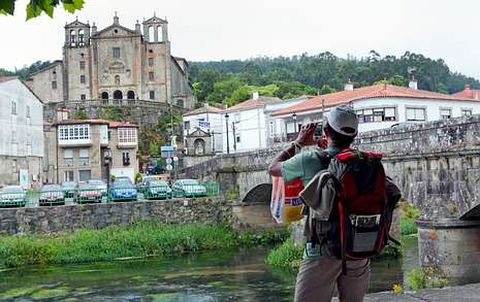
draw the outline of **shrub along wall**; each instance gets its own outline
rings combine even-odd
[[[218,198],[201,198],[197,199],[188,199],[186,203],[182,200],[128,202],[120,203],[91,204],[43,207],[0,209],[0,234],[35,233],[54,233],[73,230],[81,228],[101,228],[111,225],[128,225],[138,221],[151,220],[171,224],[191,224],[195,223],[206,224],[217,224],[223,222],[234,222],[231,207]]]

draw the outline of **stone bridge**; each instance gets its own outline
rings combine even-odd
[[[425,218],[458,217],[464,215],[479,204],[480,180],[480,115],[442,121],[405,125],[383,130],[365,133],[356,138],[355,145],[363,150],[381,152],[385,154],[383,161],[387,172],[401,188],[404,198],[420,207]],[[245,153],[239,153],[227,155],[219,155],[214,158],[193,166],[184,168],[180,173],[181,176],[192,178],[201,178],[220,182],[223,194],[228,197],[236,197],[245,203],[258,202],[268,203],[270,199],[270,178],[267,172],[268,165],[273,157],[284,146],[279,146]]]

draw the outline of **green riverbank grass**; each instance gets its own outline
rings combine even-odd
[[[258,245],[270,243],[284,239],[287,232],[243,233],[234,232],[228,225],[168,225],[152,222],[141,222],[126,226],[111,226],[98,230],[84,229],[68,233],[49,235],[0,236],[0,269],[5,268],[36,264],[86,263],[85,262],[105,261],[128,257],[167,256],[199,251],[220,249],[224,250],[239,246]]]

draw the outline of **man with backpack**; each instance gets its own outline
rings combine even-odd
[[[379,253],[390,237],[388,233],[394,208],[400,197],[399,189],[385,176],[381,161],[381,154],[361,152],[349,147],[358,133],[358,119],[352,107],[345,105],[332,108],[326,115],[323,128],[326,139],[316,139],[314,135],[316,123],[307,124],[300,132],[297,139],[290,146],[275,157],[269,167],[269,173],[273,176],[282,176],[286,183],[298,178],[302,180],[305,188],[300,195],[305,204],[304,211],[306,217],[304,231],[306,242],[303,259],[297,277],[295,289],[295,302],[330,301],[337,288],[340,301],[353,302],[362,301],[368,288],[370,276],[370,264],[369,257]],[[302,147],[316,145],[320,148],[301,152]]]

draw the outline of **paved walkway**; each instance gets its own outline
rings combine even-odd
[[[427,289],[414,293],[395,294],[388,292],[370,294],[365,297],[364,302],[382,302],[386,301],[399,302],[435,302],[439,301],[452,302],[480,302],[480,283],[475,284],[471,284],[460,286],[450,287],[439,289]]]

